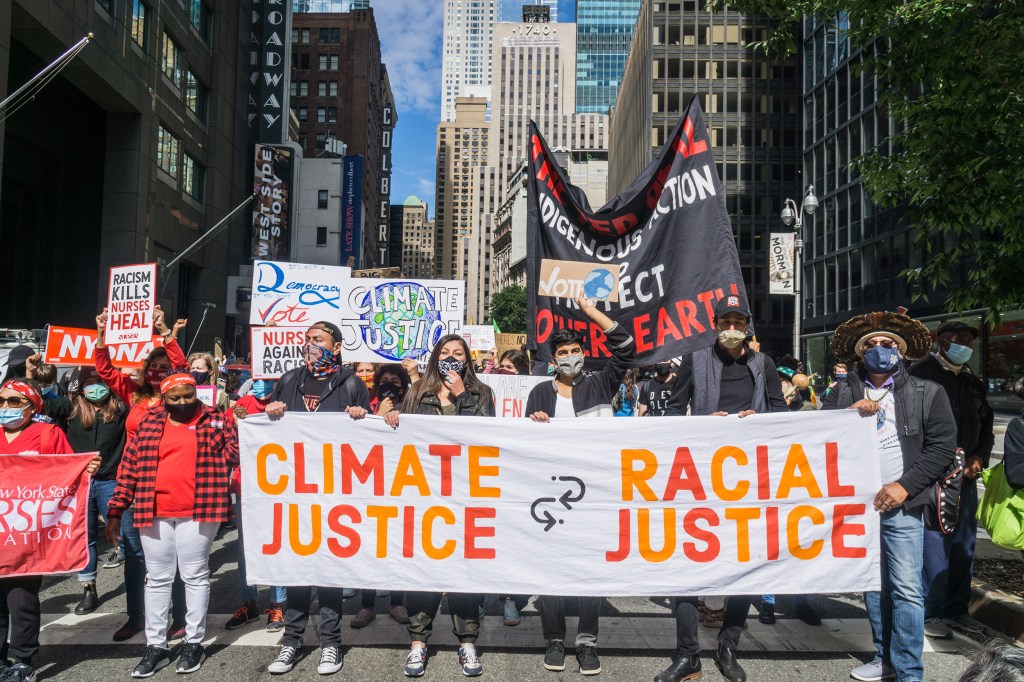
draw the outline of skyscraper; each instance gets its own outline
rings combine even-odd
[[[576,98],[576,112],[606,113],[615,103],[619,85],[624,71],[634,28],[642,0],[576,0],[577,51]]]
[[[455,117],[455,100],[460,97],[489,97],[491,80],[491,42],[493,27],[497,17],[496,0],[445,0],[443,36],[441,99],[441,122],[452,122]]]
[[[498,12],[497,21],[507,23],[517,23],[523,21],[523,10],[524,6],[532,5],[545,6],[549,9],[549,22],[558,22],[558,4],[557,0],[498,0]]]

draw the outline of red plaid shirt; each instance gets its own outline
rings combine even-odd
[[[218,410],[203,406],[203,413],[196,424],[197,452],[195,479],[195,496],[193,506],[193,519],[198,522],[223,522],[229,520],[229,467],[237,467],[239,462],[239,447],[235,424]],[[117,485],[108,506],[108,517],[117,519],[134,503],[134,523],[138,528],[152,525],[155,509],[155,487],[160,445],[167,414],[162,407],[158,407],[143,419],[134,439],[125,449],[117,476]]]

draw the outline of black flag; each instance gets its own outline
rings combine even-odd
[[[728,294],[746,295],[721,183],[713,157],[702,112],[695,96],[658,156],[627,189],[594,213],[582,191],[570,185],[532,121],[530,129],[530,176],[528,180],[528,334],[540,360],[549,359],[548,338],[561,327],[574,327],[584,334],[588,357],[599,360],[610,356],[602,331],[579,311],[573,297],[581,290],[604,301],[598,305],[633,335],[637,345],[636,366],[662,361],[711,345],[717,336],[712,323],[714,302]]]

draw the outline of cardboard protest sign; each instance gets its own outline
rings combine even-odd
[[[418,359],[429,354],[437,340],[447,334],[460,333],[465,307],[465,283],[460,280],[422,280],[358,279],[352,278],[342,284],[340,295],[340,324],[344,335],[342,355],[345,361],[394,362],[409,358]]]
[[[483,374],[478,374],[477,378],[490,387],[494,395],[495,412],[497,417],[520,418],[525,416],[525,406],[531,390],[540,383],[552,381],[552,377],[525,375]]]
[[[386,278],[397,278],[401,277],[401,267],[387,267],[385,268],[366,269],[358,270],[353,270],[351,276],[355,278],[373,278],[377,279]]]
[[[0,455],[0,547],[0,577],[44,575],[80,571],[88,562],[88,537],[86,513],[88,508],[90,479],[85,470],[97,452],[68,455],[40,454]]]
[[[196,396],[198,400],[208,407],[216,407],[217,397],[217,387],[212,385],[196,385]]]
[[[105,332],[105,342],[109,345],[130,343],[147,342],[152,338],[155,303],[156,263],[112,267],[108,291],[107,316],[107,324]]]
[[[240,424],[244,544],[248,578],[253,584],[350,586],[354,588],[440,592],[472,589],[484,593],[614,596],[672,595],[795,594],[873,591],[880,588],[879,522],[871,503],[881,484],[873,418],[844,410],[812,413],[759,414],[746,417],[665,417],[657,419],[565,419],[539,424],[527,419],[451,419],[403,414],[397,431],[375,416],[354,422],[346,414],[288,414],[273,423],[264,415],[250,416]]]
[[[582,262],[542,259],[536,295],[568,299],[574,299],[582,294],[595,300],[619,302],[619,267]]]
[[[251,370],[253,379],[277,379],[286,372],[304,363],[304,353],[306,327],[252,327],[251,332]]]
[[[350,278],[351,268],[297,263],[257,261],[254,263],[250,319],[250,324],[263,326],[272,323],[282,326],[308,326],[320,320],[330,321],[340,325],[340,293],[342,284]]]
[[[628,329],[637,343],[634,367],[664,361],[714,344],[716,331],[712,322],[714,302],[728,294],[745,295],[743,279],[722,186],[698,100],[695,96],[657,157],[629,187],[598,210],[591,210],[582,191],[575,192],[538,130],[531,123],[530,168],[528,178],[527,324],[531,342],[541,362],[549,359],[548,339],[560,328],[576,328],[584,334],[587,357],[600,361],[611,357],[602,329],[578,311],[569,281],[546,278],[542,269],[544,260],[581,263],[572,280],[603,265],[617,273],[616,294],[600,304],[601,309]],[[589,276],[595,292],[607,290],[608,280],[599,274],[583,276],[584,290]]]
[[[527,342],[527,336],[523,334],[502,333],[495,336],[498,360],[507,350],[522,350]]]
[[[487,352],[496,347],[495,335],[493,326],[489,325],[462,325],[460,332],[467,341],[470,346],[471,351],[478,351]]]
[[[95,366],[94,356],[97,339],[96,329],[87,329],[51,326],[48,329],[44,361],[49,364],[64,365]],[[149,341],[107,346],[113,365],[118,368],[141,368],[145,360],[155,347],[163,347],[163,337],[153,334]]]

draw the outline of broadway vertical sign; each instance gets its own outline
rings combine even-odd
[[[589,357],[599,359],[611,357],[599,326],[587,322],[570,296],[555,286],[540,292],[542,260],[575,261],[593,266],[593,271],[580,278],[580,287],[589,297],[601,299],[600,307],[632,333],[637,345],[636,366],[666,360],[713,344],[716,335],[712,322],[714,302],[728,294],[746,294],[724,196],[701,111],[695,96],[655,161],[625,190],[597,212],[591,210],[582,191],[570,185],[535,125],[531,124],[530,173],[528,180],[528,333],[540,360],[549,359],[548,340],[555,331],[568,326],[583,332]],[[609,264],[618,268],[618,282],[610,280],[606,269]],[[617,289],[617,296],[604,295],[610,285]]]
[[[287,140],[287,131],[289,103],[288,75],[290,71],[290,55],[288,44],[290,32],[291,4],[290,0],[253,0],[251,16],[252,22],[250,34],[250,92],[248,114],[248,126],[257,128],[257,141],[269,143],[281,143]]]

